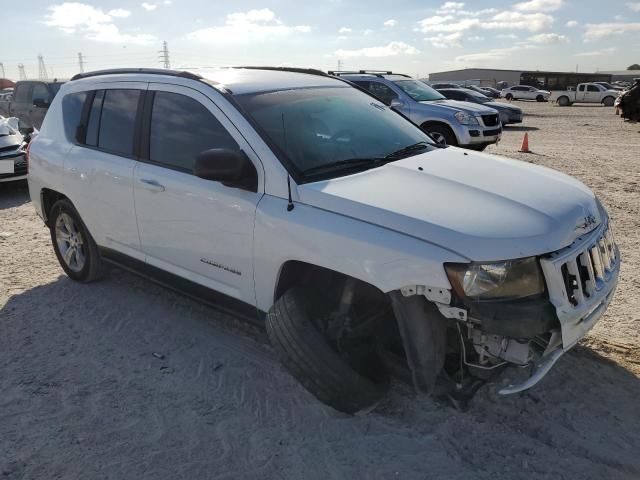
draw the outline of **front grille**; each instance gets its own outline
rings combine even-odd
[[[579,307],[587,302],[606,286],[619,260],[612,232],[607,226],[593,241],[584,244],[574,252],[560,266],[560,273],[564,290],[563,294],[565,302],[574,307]]]
[[[13,146],[0,147],[0,153],[10,152],[17,151],[20,146],[21,145],[11,145]]]
[[[486,127],[497,126],[499,123],[499,116],[496,114],[489,114],[487,115],[482,115],[482,118],[484,123]]]
[[[500,134],[502,130],[500,129],[502,128],[496,128],[498,129],[487,130],[483,131],[483,135],[486,136],[494,136]]]

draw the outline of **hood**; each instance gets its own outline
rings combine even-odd
[[[602,222],[604,213],[600,210],[594,194],[578,180],[556,171],[520,161],[448,147],[387,164],[361,173],[329,180],[300,185],[298,191],[301,202],[409,235],[440,246],[474,261],[494,261],[539,255],[558,250],[569,245],[584,232],[585,217],[593,216],[596,222],[589,230]]]
[[[453,112],[462,111],[474,115],[483,115],[496,113],[493,109],[484,105],[468,102],[444,99],[446,100],[440,100],[421,102],[420,103],[428,105],[437,105],[452,110]]]

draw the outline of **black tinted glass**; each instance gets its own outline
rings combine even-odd
[[[81,121],[82,112],[87,95],[87,92],[79,92],[66,95],[62,101],[63,118],[65,134],[68,140],[72,142],[75,142],[76,131]]]
[[[215,148],[222,148],[238,150],[239,146],[219,121],[201,103],[187,96],[166,92],[156,92],[152,112],[150,143],[150,160],[185,171],[191,172],[196,158],[203,151]]]
[[[32,98],[32,103],[40,102],[49,103],[50,101],[50,94],[48,89],[46,85],[41,83],[37,83],[33,85]]]
[[[129,155],[133,155],[133,144],[135,124],[140,93],[140,90],[107,90],[105,93],[105,98],[103,103],[98,144],[99,148],[111,152]]]
[[[96,92],[92,105],[89,117],[86,136],[86,144],[92,146],[97,146],[98,136],[98,130],[100,122],[100,116],[104,94],[104,90]]]

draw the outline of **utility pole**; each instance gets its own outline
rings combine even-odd
[[[43,80],[44,81],[48,80],[48,76],[46,68],[42,54],[38,54],[38,68],[39,72],[38,76],[39,80]]]
[[[84,73],[84,67],[85,63],[83,55],[81,52],[78,52],[78,57],[79,69],[80,73]]]
[[[19,80],[27,80],[27,77],[25,72],[25,68],[23,64],[21,62],[19,65],[18,63],[19,76]]]
[[[337,62],[337,70],[340,71],[342,70],[343,63],[342,60],[339,59]]]
[[[0,62],[0,78],[4,79],[5,78],[5,73],[4,66],[2,62]]]
[[[162,50],[158,52],[160,54],[159,58],[162,62],[165,69],[169,69],[171,68],[169,54],[168,45],[166,41],[163,41],[163,46]]]

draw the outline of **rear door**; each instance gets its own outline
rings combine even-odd
[[[576,93],[576,101],[578,102],[582,102],[586,101],[586,84],[579,84]]]
[[[16,86],[13,96],[13,100],[11,103],[10,116],[14,116],[20,119],[20,128],[31,127],[30,112],[32,105],[32,100],[33,82],[19,82]]]
[[[141,259],[145,258],[141,253],[133,200],[133,173],[136,162],[140,114],[147,82],[117,82],[105,84],[108,89],[94,91],[89,93],[83,117],[83,123],[79,129],[80,137],[65,159],[65,172],[68,179],[65,189],[99,245]]]
[[[148,147],[135,172],[135,206],[142,247],[147,263],[255,306],[253,278],[253,232],[256,208],[263,191],[263,174],[260,162],[242,136],[210,98],[195,90],[177,85],[161,84],[150,84],[145,117],[149,124]],[[192,172],[196,156],[203,151],[214,148],[241,150],[250,158],[259,173],[258,191],[249,191],[226,186],[221,183],[196,177]]]

